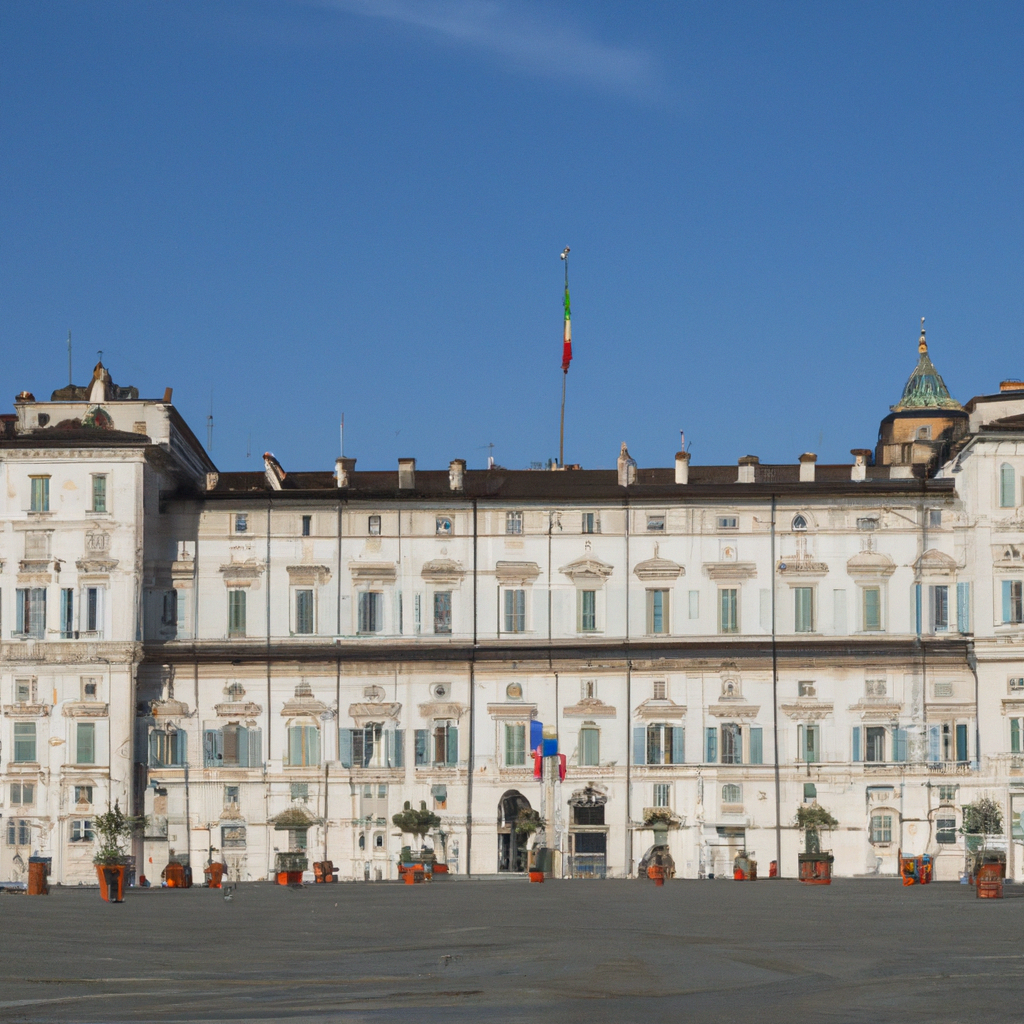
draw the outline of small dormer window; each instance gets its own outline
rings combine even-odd
[[[380,536],[381,532],[381,515],[370,515],[368,518],[368,535],[373,536]]]
[[[915,438],[918,440],[931,440],[932,436],[932,429],[930,425],[926,426],[917,427]]]
[[[234,532],[240,534],[244,534],[248,532],[248,518],[247,514],[241,513],[234,516]]]
[[[738,517],[734,516],[721,516],[717,518],[717,528],[721,530],[734,530],[738,529]]]
[[[510,511],[506,513],[506,534],[511,535],[521,535],[523,532],[523,513],[520,511]]]
[[[808,528],[807,519],[802,515],[798,515],[793,518],[792,527],[793,531],[800,532],[806,531]]]
[[[651,532],[664,532],[665,528],[665,514],[652,514],[647,516],[646,529]]]

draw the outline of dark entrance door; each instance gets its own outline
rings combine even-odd
[[[526,837],[520,837],[515,831],[515,821],[520,811],[532,809],[529,802],[519,791],[507,791],[499,801],[497,829],[498,833],[498,872],[525,872],[527,864]]]

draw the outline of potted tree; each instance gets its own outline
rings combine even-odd
[[[654,844],[643,859],[646,864],[646,876],[655,882],[656,886],[663,886],[665,879],[674,877],[674,862],[668,849],[668,832],[680,827],[680,820],[669,808],[663,807],[646,808],[642,825],[643,829],[651,829],[654,834]]]
[[[962,824],[959,831],[965,838],[968,875],[972,885],[979,875],[1005,877],[1007,852],[1004,832],[1002,811],[998,803],[991,798],[983,797],[962,807]]]
[[[107,902],[122,902],[127,864],[129,859],[126,848],[128,842],[145,829],[147,820],[145,816],[130,816],[120,810],[119,802],[115,801],[113,809],[94,818],[94,830],[99,838],[100,846],[94,858],[102,897]]]
[[[538,811],[532,808],[527,807],[520,809],[513,823],[516,845],[526,843],[539,832],[545,829],[545,824]],[[543,883],[545,874],[552,869],[552,859],[546,846],[534,845],[528,855],[528,873],[530,882]]]
[[[796,816],[796,826],[805,833],[805,852],[799,855],[799,876],[801,881],[811,884],[831,884],[831,868],[834,858],[830,851],[822,852],[820,836],[822,831],[830,830],[838,826],[839,822],[825,809],[816,803],[799,807]]]
[[[419,841],[420,851],[417,859],[413,854],[411,847],[402,847],[400,873],[405,875],[406,883],[416,882],[417,867],[422,875],[433,874],[434,853],[423,845],[423,839],[432,831],[441,825],[440,817],[427,809],[425,801],[420,801],[420,810],[413,809],[409,801],[405,801],[403,811],[393,815],[392,821],[402,834],[410,834],[415,841]]]

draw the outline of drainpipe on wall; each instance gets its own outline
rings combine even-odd
[[[980,771],[981,754],[980,739],[980,690],[977,657],[973,640],[967,640],[966,645],[966,662],[974,678],[975,702],[975,768]]]
[[[776,497],[773,493],[771,501],[771,634],[772,664],[773,727],[775,802],[775,818],[777,877],[781,879],[783,875],[783,863],[781,853],[781,796],[778,721],[778,677],[776,615]]]
[[[476,699],[475,694],[475,657],[478,639],[478,500],[474,498],[472,515],[473,533],[472,555],[473,561],[473,642],[469,668],[470,700],[469,746],[467,772],[466,848],[466,876],[472,878],[472,808],[475,755],[475,729],[476,725],[475,712]]]

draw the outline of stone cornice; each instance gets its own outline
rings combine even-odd
[[[259,578],[265,572],[265,565],[254,560],[243,562],[233,562],[221,565],[219,570],[228,585],[247,586]]]
[[[495,565],[495,575],[499,582],[506,585],[516,583],[526,584],[531,583],[539,576],[540,570],[537,562],[523,561],[510,561],[498,560]]]
[[[104,702],[90,701],[81,701],[63,704],[62,713],[64,717],[73,718],[105,718],[108,714],[108,704]]]
[[[467,707],[460,703],[452,701],[439,701],[435,702],[422,703],[418,707],[421,717],[425,719],[452,719],[459,720],[467,712]]]
[[[421,578],[426,582],[434,584],[443,584],[453,586],[458,586],[466,573],[465,568],[457,561],[446,558],[440,558],[425,562],[421,569]]]
[[[50,712],[49,706],[41,703],[33,703],[31,704],[13,704],[4,705],[3,708],[5,717],[14,718],[37,718],[48,717]]]
[[[154,700],[150,702],[150,715],[155,718],[180,718],[189,716],[189,712],[188,705],[172,698],[164,700]]]
[[[262,706],[254,702],[239,701],[216,704],[214,708],[216,717],[253,719],[258,718],[262,713]]]
[[[116,568],[118,564],[118,560],[114,559],[94,558],[84,558],[76,561],[76,566],[79,572],[104,575],[108,574]]]
[[[829,568],[828,563],[805,560],[778,560],[778,574],[783,577],[798,577],[802,578],[817,577],[822,577],[828,574]]]
[[[585,555],[560,568],[559,572],[569,577],[575,581],[580,580],[586,581],[591,580],[602,582],[613,574],[614,567],[591,555]]]
[[[721,703],[708,706],[708,711],[713,717],[731,719],[751,719],[756,718],[760,710],[760,705],[750,705],[739,701]]]
[[[487,712],[492,718],[504,720],[530,720],[536,718],[538,708],[536,704],[532,704],[520,702],[510,703],[491,703],[487,705]]]
[[[386,583],[392,583],[396,580],[397,571],[394,563],[376,563],[351,561],[348,566],[354,582],[359,583],[377,582]]]
[[[652,700],[643,701],[634,711],[634,717],[644,720],[679,719],[685,717],[687,709],[685,705],[680,705],[667,700]]]
[[[685,574],[685,567],[671,560],[663,558],[656,554],[655,557],[639,562],[634,568],[634,573],[641,581],[674,580]]]
[[[358,726],[365,726],[368,722],[386,720],[396,721],[399,717],[402,706],[400,702],[361,702],[348,705],[348,715],[355,721]]]
[[[574,705],[565,706],[562,713],[563,717],[582,718],[616,718],[616,708],[603,702],[597,698],[583,698]]]
[[[860,714],[862,720],[866,721],[870,720],[889,721],[899,716],[903,708],[901,703],[889,701],[880,701],[874,702],[863,700],[849,706],[848,710],[856,714]]]
[[[796,721],[818,721],[832,715],[834,711],[834,704],[809,699],[804,701],[781,703],[780,708],[788,717]]]
[[[757,567],[755,562],[710,562],[703,565],[703,571],[711,580],[742,580],[756,578],[757,574]]]
[[[77,641],[26,641],[0,645],[0,661],[9,664],[51,664],[90,665],[99,662],[105,670],[108,663],[112,665],[122,664],[127,665],[142,658],[144,645],[120,641],[81,640]]]
[[[324,565],[294,565],[286,567],[290,585],[300,585],[305,584],[319,586],[324,585],[329,582],[331,575],[330,569]]]

